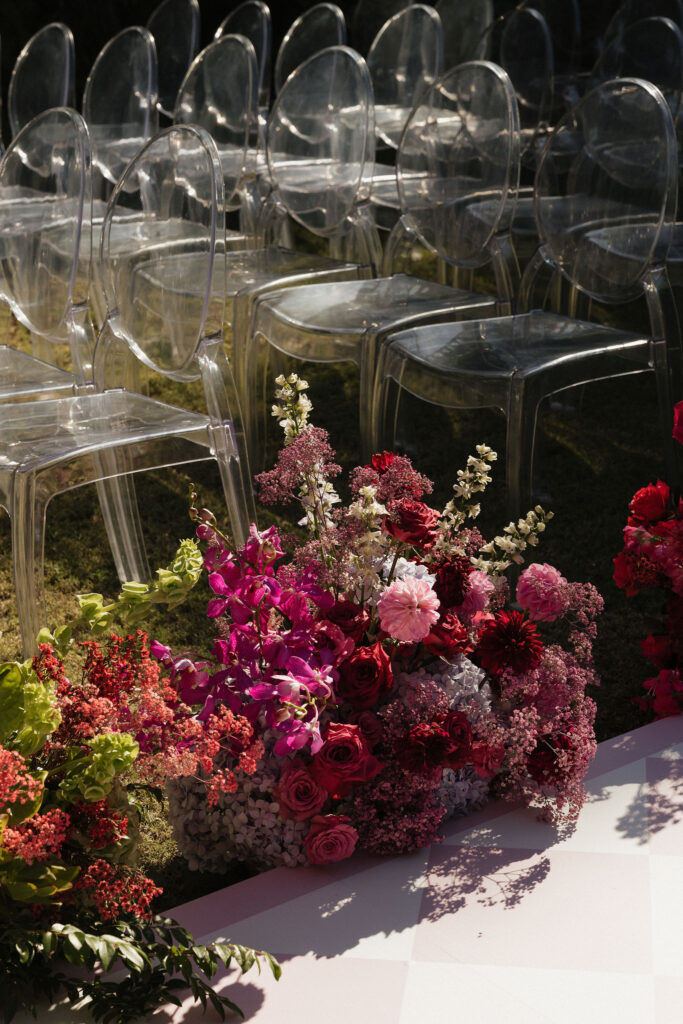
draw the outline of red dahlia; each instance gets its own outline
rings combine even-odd
[[[405,738],[403,747],[398,751],[398,759],[401,765],[405,770],[419,774],[431,775],[434,770],[444,765],[453,749],[453,741],[446,730],[437,722],[431,723],[421,723],[413,727]]]
[[[535,668],[539,663],[543,645],[535,627],[520,611],[499,611],[494,620],[485,626],[479,638],[477,653],[480,665],[497,675],[507,669],[521,675]]]

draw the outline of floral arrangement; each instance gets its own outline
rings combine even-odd
[[[220,792],[193,776],[174,779],[168,789],[176,838],[192,869],[214,869],[235,856],[261,867],[339,862],[357,850],[378,854],[406,852],[434,842],[449,815],[470,813],[492,794],[533,806],[548,820],[574,819],[584,800],[582,779],[595,750],[593,727],[595,705],[584,690],[597,682],[590,653],[602,600],[591,584],[570,583],[549,564],[531,564],[518,576],[515,607],[510,607],[506,571],[521,564],[551,517],[539,506],[488,544],[473,524],[497,454],[483,444],[458,473],[452,498],[441,512],[422,501],[433,485],[404,457],[383,451],[350,475],[351,502],[344,508],[332,482],[341,473],[325,431],[310,424],[307,384],[294,375],[279,378],[275,412],[286,438],[274,469],[256,477],[262,503],[301,503],[306,540],[288,545],[272,527],[260,533],[254,525],[244,549],[233,551],[209,511],[193,509],[213,597],[206,613],[216,621],[217,636],[210,656],[189,652],[177,655],[159,643],[151,646],[183,701],[204,706],[200,718],[222,707],[249,720],[262,750],[253,771],[244,769],[230,752],[217,756],[229,779]]]
[[[614,560],[614,581],[630,597],[645,589],[655,588],[663,592],[663,630],[655,634],[651,633],[641,641],[641,651],[658,673],[644,681],[645,696],[635,699],[642,709],[657,719],[680,714],[683,710],[683,555],[683,499],[676,497],[665,482],[659,480],[637,491],[629,503],[629,516],[624,531],[624,548]],[[673,437],[683,445],[683,401],[675,406]]]
[[[175,990],[188,987],[205,1006],[209,999],[221,1015],[235,1004],[212,991],[208,981],[220,965],[233,961],[246,971],[255,961],[255,952],[230,943],[196,947],[191,936],[172,920],[152,915],[152,902],[162,891],[135,866],[139,817],[133,796],[135,783],[163,785],[174,776],[200,772],[210,794],[223,785],[223,772],[213,765],[218,750],[228,750],[244,775],[254,770],[261,747],[250,724],[223,705],[199,720],[164,678],[142,632],[72,643],[73,623],[51,636],[45,632],[34,659],[0,666],[0,965],[1,1017],[9,1022],[20,1009],[34,1010],[37,997],[53,997],[60,991],[88,1006],[95,1019],[128,1022],[168,1001],[180,1004]],[[184,542],[172,567],[161,571],[157,586],[130,585],[116,602],[105,606],[98,594],[83,596],[81,622],[107,627],[116,609],[127,608],[135,619],[165,591],[172,603],[196,581],[202,558],[194,542]],[[81,676],[66,676],[64,657],[69,650]],[[124,980],[116,983],[104,979],[113,966],[126,968]],[[62,970],[70,964],[102,973],[70,976]],[[266,954],[260,954],[277,974],[280,967]]]

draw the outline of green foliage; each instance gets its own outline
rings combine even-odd
[[[60,780],[59,787],[60,794],[65,800],[73,802],[80,799],[90,802],[102,800],[109,794],[116,778],[131,768],[139,752],[139,745],[130,734],[124,733],[98,734],[89,740],[85,753],[74,750],[66,761],[59,765]]]
[[[0,743],[17,751],[24,756],[29,756],[42,748],[48,735],[56,729],[60,722],[60,715],[54,701],[54,688],[40,681],[31,667],[31,661],[21,663],[14,662],[0,665]]]
[[[223,1021],[227,1010],[243,1015],[238,1006],[226,996],[216,993],[210,983],[220,966],[236,966],[242,974],[255,967],[260,972],[265,965],[278,980],[281,973],[280,965],[270,954],[232,943],[195,945],[193,936],[172,919],[158,916],[147,922],[103,922],[95,920],[82,927],[59,923],[41,931],[24,927],[8,927],[0,932],[0,1017],[8,1024],[20,1010],[31,1010],[41,995],[53,1001],[64,995],[88,1010],[93,1019],[108,1024],[124,1024],[147,1016],[164,1003],[181,1004],[179,993],[189,990],[205,1010],[210,1003]],[[56,959],[102,973],[85,979],[53,970]],[[127,970],[124,980],[110,981],[105,977],[113,968]]]

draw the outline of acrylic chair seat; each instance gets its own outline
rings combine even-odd
[[[15,591],[25,653],[31,654],[36,636],[44,624],[42,549],[47,504],[52,497],[88,483],[105,480],[124,471],[148,470],[215,458],[215,449],[208,417],[123,391],[109,391],[103,394],[84,394],[74,397],[18,403],[3,407],[0,441],[0,505],[11,511],[13,556],[17,567]]]
[[[398,273],[405,250],[416,243],[455,265],[474,267],[486,265],[507,229],[502,220],[518,188],[519,150],[517,111],[512,85],[504,71],[484,61],[463,65],[441,77],[414,110],[406,126],[397,162],[398,190],[403,216],[391,235],[385,255],[385,276],[372,281],[339,283],[332,287],[312,284],[292,295],[263,296],[253,312],[251,358],[246,368],[249,392],[270,349],[294,358],[315,361],[350,361],[360,367],[359,419],[362,454],[367,457],[371,448],[370,423],[376,353],[387,333],[413,322],[487,316],[507,310],[513,288],[503,269],[507,259],[496,259],[500,294],[483,295]],[[471,132],[462,128],[472,118]],[[460,137],[456,124],[464,131]]]
[[[673,236],[677,178],[675,134],[671,113],[661,92],[645,80],[626,79],[605,83],[582,99],[551,136],[537,172],[535,200],[538,230],[543,244],[523,274],[516,316],[400,332],[388,338],[379,353],[374,392],[372,437],[376,446],[391,445],[397,428],[401,393],[405,390],[429,403],[452,408],[498,406],[507,416],[506,470],[510,518],[517,519],[531,503],[534,446],[538,408],[544,397],[591,381],[654,371],[663,429],[663,450],[672,474],[676,468],[670,439],[673,396],[682,390],[680,340],[664,263]],[[651,328],[642,335],[589,322],[585,315],[592,299],[608,305],[639,299],[647,302]],[[533,308],[540,295],[558,297],[563,279],[570,286],[571,316],[552,315]]]
[[[74,375],[55,366],[3,344],[0,348],[0,402],[15,401],[22,401],[29,397],[35,398],[37,394],[51,395],[72,393],[75,385]]]

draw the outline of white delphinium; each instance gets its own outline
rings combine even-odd
[[[490,573],[502,572],[512,564],[520,564],[524,562],[524,552],[528,546],[535,547],[538,543],[538,535],[545,531],[547,523],[553,516],[553,512],[546,512],[539,504],[516,523],[510,522],[504,529],[503,534],[497,536],[479,549],[479,557],[472,560],[475,567]]]
[[[381,591],[380,577],[379,572],[385,560],[389,539],[387,535],[381,528],[382,519],[387,513],[386,507],[377,500],[375,487],[369,485],[359,488],[357,498],[348,506],[348,515],[360,521],[366,529],[363,535],[356,540],[355,549],[350,558],[350,577],[353,581],[356,596],[362,601],[372,602],[378,598]]]
[[[292,373],[286,378],[282,375],[278,376],[275,382],[277,386],[275,394],[276,402],[271,409],[272,415],[276,417],[284,432],[286,444],[298,436],[307,425],[309,414],[312,409],[312,404],[305,392],[309,386],[307,381],[299,378],[297,374]]]
[[[491,463],[497,460],[497,453],[485,444],[476,445],[476,456],[469,455],[465,469],[457,470],[457,480],[453,487],[454,497],[446,504],[437,528],[438,534],[435,546],[435,552],[441,555],[449,555],[462,552],[453,536],[460,530],[468,518],[473,519],[480,514],[480,503],[474,499],[474,495],[482,494],[492,479],[490,473]]]

